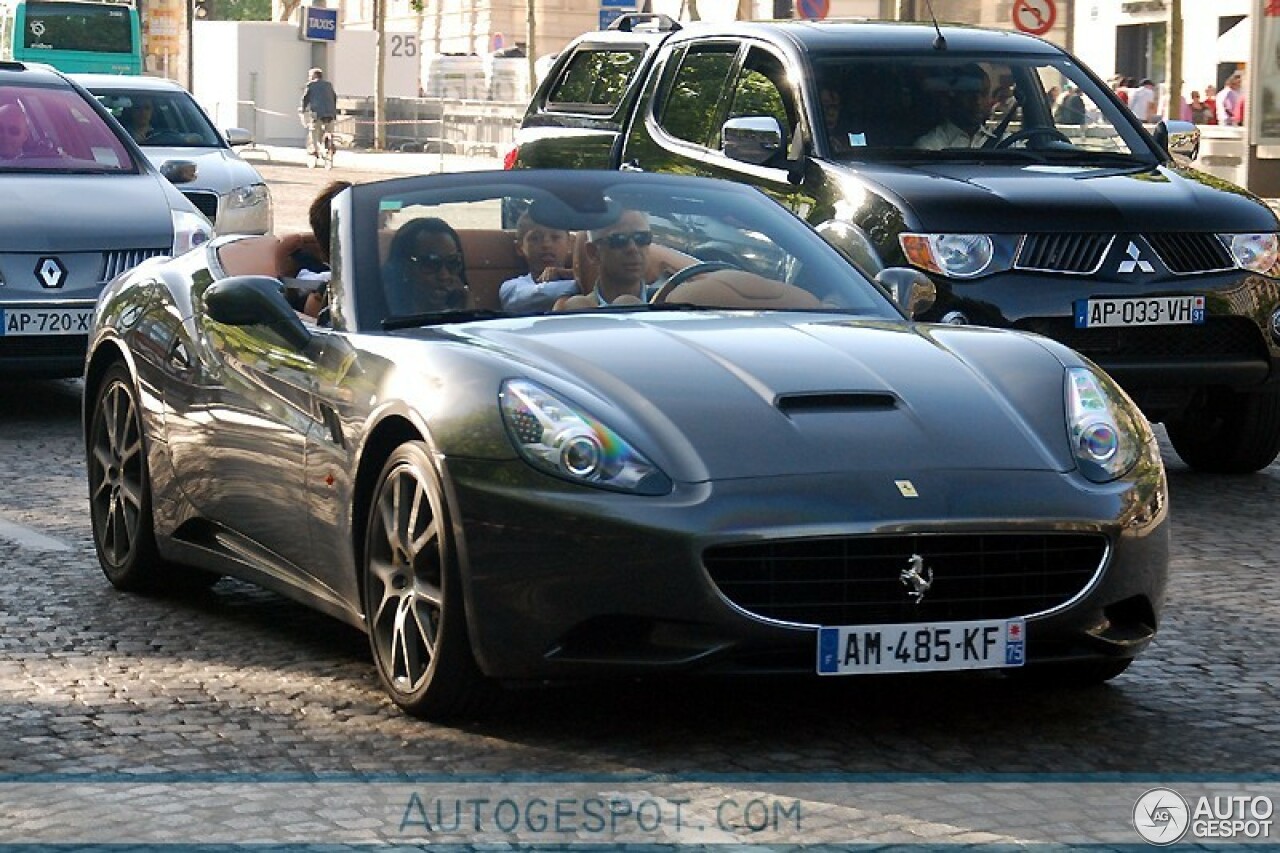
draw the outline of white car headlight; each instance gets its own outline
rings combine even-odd
[[[248,186],[238,187],[227,194],[227,206],[229,210],[248,208],[270,203],[270,195],[268,187],[264,184],[254,184]]]
[[[964,279],[1006,270],[1012,266],[1014,240],[1007,237],[982,234],[918,234],[905,232],[899,235],[900,244],[909,262],[918,268],[953,278]]]
[[[171,249],[171,255],[176,257],[207,242],[212,236],[213,228],[207,219],[201,214],[182,210],[171,210],[173,230],[173,243]]]
[[[1230,251],[1236,265],[1243,269],[1264,274],[1274,275],[1278,272],[1275,268],[1280,258],[1280,238],[1275,232],[1260,233],[1224,234],[1219,235]]]
[[[1083,474],[1092,481],[1102,483],[1109,482],[1124,476],[1138,460],[1149,433],[1145,419],[1107,375],[1087,368],[1068,368],[1066,384],[1068,432],[1073,452]]]
[[[500,394],[500,406],[505,426],[522,458],[542,471],[582,485],[649,495],[667,494],[672,484],[667,476],[615,432],[585,412],[535,383],[525,380],[514,379],[504,382]]]

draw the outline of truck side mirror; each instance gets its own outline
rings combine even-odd
[[[771,116],[746,116],[729,119],[722,127],[722,152],[732,159],[755,165],[764,165],[775,158],[782,147],[782,129],[777,119]]]

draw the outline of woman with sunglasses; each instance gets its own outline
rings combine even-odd
[[[645,277],[648,266],[649,250],[653,237],[647,212],[629,209],[623,211],[617,221],[606,227],[592,230],[586,248],[588,259],[600,270],[592,292],[588,295],[600,305],[615,304],[621,297],[623,302],[647,302],[662,282],[646,282]]]
[[[460,239],[454,229],[443,220],[435,217],[426,217],[410,221],[400,228],[393,237],[381,275],[391,316],[400,316],[468,308],[471,303]]]

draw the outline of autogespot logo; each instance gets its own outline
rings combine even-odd
[[[1148,842],[1155,845],[1169,845],[1181,840],[1186,833],[1190,822],[1190,811],[1186,800],[1173,790],[1165,788],[1154,788],[1143,794],[1135,804],[1133,812],[1133,824],[1138,833]]]

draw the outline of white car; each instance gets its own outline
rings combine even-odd
[[[234,147],[253,143],[252,133],[241,128],[229,128],[221,133],[189,92],[175,81],[156,77],[100,74],[69,75],[91,92],[134,137],[150,161],[170,178],[193,204],[212,221],[218,234],[246,233],[263,235],[273,230],[272,207],[270,191],[258,171],[235,152]],[[149,108],[150,115],[144,126],[135,125],[138,115]],[[194,169],[176,166],[183,161],[194,164]]]

